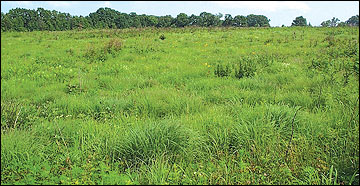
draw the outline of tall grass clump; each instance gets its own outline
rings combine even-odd
[[[85,48],[85,52],[82,56],[89,60],[91,61],[89,62],[98,61],[103,62],[107,60],[109,56],[107,55],[111,55],[112,57],[116,57],[117,53],[123,48],[123,42],[120,40],[116,38],[113,38],[103,44],[103,46],[99,45],[96,45],[92,43],[90,45],[89,43],[86,49]]]
[[[128,129],[128,130],[124,135],[123,141],[119,142],[117,147],[115,147],[116,149],[115,159],[126,162],[127,165],[132,166],[137,165],[142,163],[147,164],[152,160],[157,157],[163,155],[169,158],[175,158],[180,156],[186,154],[187,148],[193,148],[189,147],[190,143],[190,134],[182,125],[168,122],[150,122],[144,124],[141,126],[134,126]]]

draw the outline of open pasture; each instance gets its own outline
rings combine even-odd
[[[308,27],[278,28],[180,28],[162,29],[150,28],[142,29],[62,31],[8,32],[1,33],[1,184],[359,184],[359,27],[324,28]]]

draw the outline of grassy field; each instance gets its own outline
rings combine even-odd
[[[198,28],[101,30],[50,32],[1,32],[1,184],[359,184],[359,28],[314,28],[306,27],[286,28]]]

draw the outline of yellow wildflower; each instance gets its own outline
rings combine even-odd
[[[210,67],[210,65],[207,66]]]
[[[252,52],[252,54],[255,54],[255,52]]]
[[[207,43],[203,46],[207,47],[209,45]]]
[[[131,181],[132,180],[127,180],[126,184],[128,185],[133,184]]]
[[[203,64],[206,66],[209,64],[205,63]]]

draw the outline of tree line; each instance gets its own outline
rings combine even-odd
[[[359,15],[356,15],[351,17],[346,21],[341,23],[339,19],[334,17],[330,20],[323,21],[321,24],[322,27],[333,27],[350,26],[359,26]],[[292,23],[292,26],[313,26],[310,24],[311,23],[307,24],[307,20],[303,16],[299,16],[294,19]]]
[[[181,13],[174,17],[170,15],[162,16],[147,15],[143,14],[139,15],[134,12],[128,13],[130,14],[120,12],[110,8],[100,8],[95,12],[91,13],[87,16],[73,16],[68,13],[64,13],[54,10],[50,11],[43,8],[38,8],[35,10],[20,8],[15,8],[6,13],[1,12],[1,31],[41,31],[45,30],[52,31],[59,31],[77,29],[114,29],[129,28],[133,27],[137,28],[150,27],[184,27],[189,26],[212,27],[217,27],[221,26],[226,27],[232,26],[237,27],[270,27],[270,19],[263,15],[256,15],[252,14],[245,16],[239,15],[233,16],[225,13],[224,20],[220,20],[224,15],[220,13],[214,15],[213,13],[203,12],[198,16],[193,14],[189,16],[185,13]],[[292,26],[307,26],[306,19],[301,16],[295,19]],[[356,26],[356,18],[358,27],[358,15],[353,17],[343,24],[345,25]]]
[[[95,12],[91,13],[87,16],[73,16],[68,13],[64,13],[53,10],[52,11],[39,8],[37,10],[33,10],[21,8],[15,8],[5,14],[1,11],[1,31],[30,31],[43,30],[56,31],[76,29],[104,29],[108,28],[112,29],[133,27],[137,28],[148,27],[178,27],[195,26],[206,27],[225,26],[248,27],[269,27],[270,19],[263,15],[257,15],[251,14],[247,16],[238,15],[233,17],[229,14],[224,15],[225,20],[220,19],[224,16],[220,13],[215,15],[211,13],[205,12],[200,13],[198,16],[193,14],[189,16],[187,14],[183,13],[178,14],[175,18],[170,15],[162,16],[147,15],[143,14],[139,15],[133,12],[128,14],[120,12],[110,8],[100,8]]]

